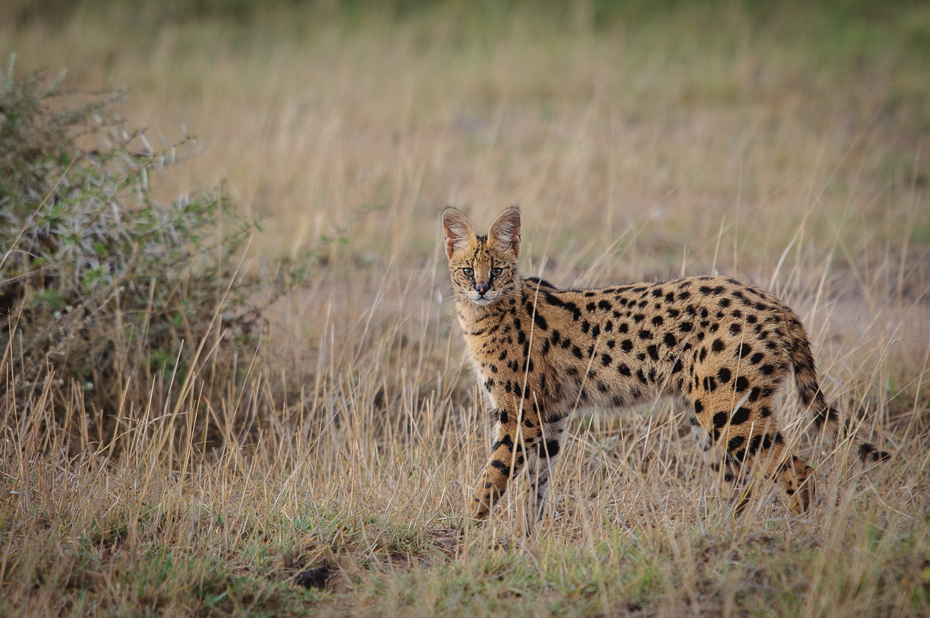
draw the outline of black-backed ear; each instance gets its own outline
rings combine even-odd
[[[521,236],[520,237],[521,225],[520,209],[516,206],[511,206],[504,211],[494,222],[491,227],[489,234],[490,239],[502,250],[511,250],[516,258],[519,256]]]
[[[442,214],[442,221],[445,240],[445,250],[448,258],[451,259],[456,250],[465,247],[468,243],[476,238],[472,225],[464,215],[453,207],[446,207]]]

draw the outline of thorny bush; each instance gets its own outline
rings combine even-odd
[[[143,131],[128,131],[110,108],[115,94],[98,95],[89,103],[72,103],[77,97],[61,92],[60,79],[50,82],[38,73],[15,79],[12,55],[6,72],[0,69],[0,352],[4,356],[0,395],[7,407],[30,398],[20,396],[54,376],[53,398],[80,397],[103,421],[101,437],[113,431],[112,415],[127,402],[166,397],[196,363],[203,364],[207,354],[195,357],[197,346],[204,341],[216,374],[216,362],[242,346],[254,344],[249,329],[238,328],[236,338],[224,327],[222,316],[237,316],[241,326],[257,319],[260,311],[246,307],[255,285],[234,277],[239,256],[256,225],[235,215],[222,185],[212,191],[182,196],[168,203],[156,199],[151,183],[164,168],[184,161],[173,156],[179,144],[166,144],[162,150],[152,149]]]

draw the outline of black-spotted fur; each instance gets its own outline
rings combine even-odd
[[[813,495],[812,470],[806,462],[788,452],[773,413],[775,392],[793,371],[802,403],[813,411],[816,428],[825,428],[834,439],[844,438],[848,429],[820,391],[808,337],[796,313],[769,293],[734,279],[722,277],[691,277],[663,283],[635,283],[594,290],[561,290],[541,279],[519,276],[520,214],[516,208],[507,209],[493,224],[488,236],[476,236],[470,222],[454,208],[443,212],[443,225],[459,319],[479,382],[491,397],[497,419],[491,458],[474,496],[473,516],[484,519],[515,473],[529,462],[536,490],[531,497],[542,514],[551,463],[560,453],[566,422],[572,411],[579,406],[627,407],[665,395],[678,395],[690,404],[692,432],[707,453],[715,443],[726,451],[727,477],[731,478],[744,466],[773,477],[788,496],[792,512],[807,510]],[[886,459],[889,454],[857,439],[857,451],[865,462]]]

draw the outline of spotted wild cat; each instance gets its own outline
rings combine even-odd
[[[477,236],[467,217],[452,207],[443,210],[442,221],[458,315],[478,381],[490,396],[496,417],[491,458],[473,497],[473,515],[482,520],[505,491],[509,480],[527,463],[531,481],[529,498],[541,517],[553,462],[560,452],[568,417],[577,406],[627,407],[665,395],[677,395],[689,404],[692,434],[708,456],[715,444],[725,449],[726,477],[732,480],[742,468],[772,477],[787,495],[792,512],[806,511],[814,495],[813,469],[800,458],[788,452],[773,413],[775,392],[793,371],[801,403],[812,411],[816,429],[826,429],[832,440],[845,440],[850,427],[828,403],[819,387],[808,337],[796,313],[771,294],[735,279],[723,277],[690,277],[663,283],[638,283],[591,290],[562,290],[543,280],[519,275],[520,211],[509,207],[495,220],[487,236]],[[870,444],[851,437],[863,461],[880,461],[890,457]]]

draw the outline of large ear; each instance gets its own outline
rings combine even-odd
[[[452,207],[447,207],[442,214],[442,219],[445,242],[445,250],[448,258],[451,259],[456,250],[464,247],[471,240],[475,239],[474,229],[466,217],[460,212]]]
[[[516,206],[511,206],[504,211],[494,222],[491,227],[489,234],[490,239],[502,250],[511,250],[516,258],[519,256],[521,236],[520,237],[521,225],[520,209]]]

